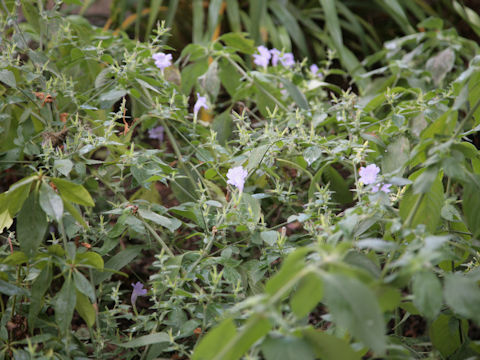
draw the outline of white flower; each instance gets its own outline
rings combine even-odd
[[[206,96],[200,96],[199,92],[198,94],[197,92],[197,100],[194,106],[194,113],[196,117],[198,113],[202,107],[206,109],[208,109],[207,101]]]
[[[244,187],[245,180],[248,175],[248,173],[242,166],[238,166],[238,167],[231,168],[227,173],[227,179],[228,179],[227,183],[232,185],[236,187],[242,192]]]
[[[161,70],[162,70],[168,67],[172,64],[172,56],[171,54],[159,53],[155,53],[157,54],[153,54],[152,57],[155,61],[155,65]]]
[[[363,183],[365,185],[374,184],[377,180],[377,176],[380,171],[380,170],[375,164],[371,164],[366,167],[361,167],[359,171],[360,178],[359,181]]]

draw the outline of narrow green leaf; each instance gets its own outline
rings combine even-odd
[[[117,343],[118,346],[128,348],[132,348],[145,346],[155,344],[169,342],[171,341],[170,337],[167,333],[163,332],[158,332],[160,333],[155,333],[138,337],[134,339],[124,343]]]
[[[308,110],[309,106],[305,96],[298,88],[298,87],[286,79],[281,77],[279,79],[282,83],[289,94],[295,102],[301,109]]]
[[[28,322],[32,331],[34,328],[34,324],[41,309],[43,305],[44,299],[44,295],[50,286],[52,278],[52,268],[51,263],[47,262],[34,282],[31,289],[31,296],[29,310],[28,318]]]
[[[76,269],[73,273],[73,277],[76,289],[81,293],[87,296],[92,302],[93,303],[96,299],[95,294],[95,290],[94,288],[88,279],[81,273],[77,270]]]
[[[29,295],[28,291],[25,289],[0,279],[0,293],[3,294],[10,296],[18,295],[19,296]]]
[[[139,254],[142,250],[141,247],[131,247],[126,249],[119,252],[111,258],[105,263],[105,269],[111,269],[116,271],[120,270],[128,264],[132,262]],[[112,273],[106,272],[101,273],[96,273],[94,277],[94,281],[95,285],[97,285],[104,281],[108,279],[112,276]]]

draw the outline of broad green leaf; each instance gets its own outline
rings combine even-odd
[[[255,52],[254,42],[250,39],[247,39],[244,34],[238,33],[228,33],[221,36],[219,40],[223,41],[228,47],[232,47],[238,51],[246,54],[251,55]]]
[[[92,327],[94,325],[95,321],[95,309],[91,303],[90,302],[87,296],[86,296],[82,293],[78,291],[76,291],[76,303],[75,308],[87,325],[88,327]]]
[[[465,335],[468,331],[468,325],[466,321],[457,319],[454,317],[449,315],[441,314],[431,325],[429,328],[429,332],[430,338],[435,349],[436,349],[446,358],[456,352],[456,350],[460,348],[461,344],[461,337],[459,331],[461,320],[462,331]]]
[[[454,65],[455,59],[455,53],[451,48],[447,48],[428,60],[426,64],[426,70],[432,74],[433,80],[435,85],[438,86],[449,72],[451,71]]]
[[[45,235],[48,224],[46,216],[40,205],[39,200],[35,193],[33,191],[25,202],[17,218],[17,224],[16,228],[18,241],[19,241],[21,250],[30,258],[34,256]]]
[[[466,222],[467,226],[475,238],[480,234],[480,190],[477,186],[470,183],[465,183],[464,186],[462,200],[462,207]]]
[[[361,360],[362,357],[352,349],[348,342],[342,339],[324,332],[310,328],[303,331],[303,335],[319,358],[323,360]]]
[[[44,183],[42,183],[40,188],[39,195],[39,199],[40,205],[44,212],[50,217],[58,222],[61,220],[63,213],[63,203],[61,197],[57,194],[55,192],[51,187]]]
[[[58,189],[62,198],[67,201],[69,201],[85,206],[95,206],[94,202],[87,190],[83,186],[64,179],[56,178],[51,178],[52,181]]]
[[[138,337],[132,340],[128,341],[124,343],[117,343],[118,346],[128,348],[132,348],[145,346],[155,344],[168,342],[172,341],[170,337],[167,333],[163,332],[158,332],[160,333],[155,333]]]
[[[27,295],[29,294],[27,290],[5,281],[0,279],[0,293],[3,294],[10,296],[18,295],[21,296]]]
[[[246,167],[246,170],[251,171],[255,169],[260,165],[267,153],[270,147],[269,145],[261,145],[251,150],[249,157],[248,163]]]
[[[282,265],[280,270],[271,278],[267,282],[265,288],[266,292],[270,295],[273,295],[289,282],[294,276],[304,268],[305,264],[305,257],[307,253],[312,250],[306,248],[299,248],[287,256]],[[287,291],[284,296],[288,295]]]
[[[37,316],[41,309],[43,305],[44,300],[44,295],[49,288],[51,283],[52,277],[52,268],[51,264],[47,262],[46,266],[42,269],[40,273],[33,283],[31,290],[31,296],[29,309],[28,322],[33,331],[35,321],[37,320]]]
[[[54,161],[54,168],[63,175],[67,177],[73,168],[73,163],[71,160],[67,159],[58,159]]]
[[[335,201],[341,204],[347,204],[353,202],[353,194],[350,190],[345,180],[336,169],[332,166],[327,166],[323,171],[323,175],[325,183],[329,183],[329,188],[334,192],[333,197]]]
[[[374,351],[378,355],[384,354],[386,349],[386,341],[384,320],[377,300],[374,294],[368,287],[358,280],[341,275],[335,274],[327,274],[323,276],[324,284],[324,301],[328,308],[332,316],[334,322],[339,326],[349,331],[352,335]]]
[[[423,313],[428,319],[433,320],[439,314],[443,304],[442,289],[441,284],[435,273],[428,271],[417,272],[413,277],[412,290],[414,298],[413,297],[413,302],[417,309]]]
[[[182,92],[186,95],[190,94],[192,88],[195,84],[200,76],[204,74],[208,69],[208,62],[207,57],[203,59],[198,61],[192,64],[190,64],[183,69],[181,73],[181,79],[182,77],[181,84]]]
[[[9,70],[5,69],[0,71],[0,81],[9,86],[12,88],[16,88],[16,80],[14,74]]]
[[[309,273],[302,279],[299,285],[298,289],[293,295],[291,299],[291,307],[293,312],[297,317],[301,318],[305,316],[311,312],[323,298],[323,281],[317,274],[313,273]]]
[[[87,296],[92,302],[93,303],[96,299],[95,294],[95,290],[89,280],[87,280],[83,274],[77,270],[76,270],[74,271],[73,272],[73,277],[76,289],[81,293]]]
[[[409,158],[410,148],[410,142],[406,136],[402,136],[396,135],[392,142],[387,146],[386,153],[382,160],[382,169],[384,173],[396,173],[401,172]]]
[[[232,319],[226,319],[220,325],[209,332],[196,348],[193,355],[192,360],[239,360],[249,348],[257,341],[268,333],[271,328],[270,322],[262,316],[255,315],[246,321],[243,327],[237,332]]]
[[[55,320],[62,334],[66,334],[70,326],[71,321],[73,316],[74,310],[76,303],[76,290],[71,276],[68,276],[65,281],[61,289],[57,294],[54,302],[55,316]]]
[[[280,359],[285,360],[315,360],[315,354],[314,352],[306,340],[292,336],[272,337],[267,338],[262,344],[261,347],[262,352],[266,360],[276,360]]]
[[[404,221],[411,217],[411,222],[410,226],[415,227],[419,224],[426,224],[428,231],[433,232],[435,231],[441,219],[441,211],[444,201],[444,196],[443,185],[441,180],[442,176],[441,171],[432,184],[429,191],[424,194],[414,194],[411,185],[406,191],[400,202],[399,211],[400,216]],[[421,173],[425,169],[421,169],[409,177],[410,180],[415,180]]]
[[[116,102],[122,98],[127,94],[127,91],[123,89],[113,89],[100,95],[99,100],[100,106],[102,109],[106,109],[113,105]]]
[[[77,253],[75,257],[75,263],[81,265],[88,265],[98,270],[103,270],[104,266],[104,262],[102,257],[97,253],[92,251],[86,251],[88,252],[81,253]]]
[[[462,316],[474,320],[477,324],[480,324],[480,289],[475,279],[467,278],[462,273],[445,274],[444,295],[446,303],[451,307],[454,312]]]

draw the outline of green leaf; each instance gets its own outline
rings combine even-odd
[[[271,328],[270,322],[262,316],[256,315],[247,320],[246,324],[237,332],[232,319],[225,319],[222,323],[207,334],[202,340],[196,348],[193,355],[192,360],[239,360],[249,348],[257,341],[268,333]]]
[[[470,183],[465,183],[464,186],[462,200],[462,207],[466,222],[467,226],[475,238],[480,234],[480,190],[477,186]]]
[[[278,291],[290,280],[299,272],[304,268],[305,264],[305,257],[307,253],[312,250],[306,248],[299,248],[288,255],[283,264],[279,272],[278,272],[272,277],[267,281],[265,288],[266,292],[270,295],[274,295]],[[287,296],[287,293],[284,294]]]
[[[227,33],[218,38],[222,41],[228,46],[238,51],[246,54],[251,55],[255,52],[254,41],[246,38],[244,34],[238,33]]]
[[[81,293],[87,296],[92,302],[93,303],[96,299],[95,294],[95,290],[90,281],[86,279],[84,275],[77,270],[76,269],[73,273],[73,277],[76,289]]]
[[[145,209],[139,209],[138,211],[139,215],[145,219],[149,220],[168,229],[173,232],[174,231],[181,225],[181,222],[176,219],[171,219],[164,216],[158,214],[152,211]]]
[[[326,183],[330,184],[329,188],[334,192],[333,197],[335,201],[341,204],[347,204],[353,202],[353,195],[348,186],[345,180],[336,169],[329,165],[323,171],[322,175],[324,178]]]
[[[134,339],[124,343],[117,343],[116,345],[121,347],[130,348],[140,347],[144,346],[149,345],[160,343],[170,342],[171,340],[170,336],[164,332],[158,332],[160,333],[155,333],[138,337]]]
[[[63,213],[63,203],[61,197],[57,194],[55,192],[51,187],[44,183],[42,183],[40,188],[39,195],[39,199],[40,205],[44,212],[50,217],[58,222],[61,220]]]
[[[18,295],[19,296],[29,295],[28,291],[25,289],[17,286],[5,281],[0,279],[0,293],[3,294],[10,296]]]
[[[102,94],[99,98],[100,108],[105,109],[109,108],[112,104],[116,102],[127,94],[127,91],[123,89],[116,89],[109,91]]]
[[[302,279],[299,285],[298,289],[293,295],[291,299],[291,307],[293,312],[297,317],[301,318],[305,316],[311,312],[323,298],[323,281],[317,274],[313,273],[309,273]]]
[[[279,79],[289,94],[298,106],[302,109],[307,110],[309,109],[309,105],[305,96],[298,88],[298,87],[286,79],[281,77]]]
[[[269,145],[261,145],[251,150],[249,157],[248,163],[245,170],[250,171],[256,169],[261,163],[266,155],[270,147]]]
[[[34,256],[45,235],[48,224],[46,216],[40,205],[39,200],[35,193],[32,192],[25,202],[17,218],[17,238],[20,244],[21,250],[30,258]]]
[[[269,337],[262,343],[261,350],[266,360],[296,360],[300,359],[305,360],[315,360],[315,355],[312,349],[309,345],[308,342],[303,339],[291,336],[282,336],[280,337]]]
[[[5,69],[0,71],[0,81],[9,86],[9,87],[16,88],[16,82],[14,74],[10,71]]]
[[[54,302],[55,316],[55,320],[62,334],[66,334],[70,326],[73,315],[76,302],[76,290],[71,276],[68,276],[65,281],[61,289],[57,294]]]
[[[477,324],[480,324],[480,289],[477,283],[476,279],[468,278],[459,273],[454,273],[452,274],[446,274],[445,276],[444,295],[446,303],[458,314],[469,319],[473,319]]]
[[[92,251],[88,251],[88,252],[81,253],[77,253],[75,257],[75,263],[81,265],[87,265],[92,267],[98,270],[103,270],[104,266],[104,262],[102,257],[97,253]]]
[[[455,53],[451,48],[447,48],[428,60],[426,64],[426,70],[432,74],[433,80],[435,85],[438,86],[449,72],[451,71],[454,65],[455,59]]]
[[[78,291],[76,291],[76,303],[75,308],[87,325],[88,327],[92,327],[94,325],[95,321],[95,309],[91,303],[90,302],[87,296]]]
[[[33,330],[35,321],[37,320],[37,316],[42,308],[44,300],[44,295],[49,288],[51,283],[52,277],[52,268],[51,263],[47,262],[34,282],[31,289],[31,296],[29,309],[28,320],[31,329]]]
[[[302,331],[306,340],[308,341],[318,357],[323,360],[361,360],[362,357],[352,349],[348,342],[335,336],[310,328]]]
[[[305,36],[300,27],[297,21],[285,5],[280,4],[279,2],[271,1],[269,3],[269,7],[275,15],[279,21],[287,30],[290,36],[293,41],[298,47],[303,55],[308,55],[309,53],[307,43]]]
[[[58,189],[62,198],[62,199],[85,206],[95,206],[94,202],[87,190],[83,186],[69,181],[64,179],[56,178],[51,178],[52,181]]]
[[[142,249],[141,247],[131,247],[126,249],[119,252],[111,258],[105,263],[105,269],[111,269],[117,271],[121,269],[134,260],[140,253]],[[106,272],[101,273],[96,273],[94,277],[94,281],[95,285],[97,285],[104,281],[108,279],[112,276],[112,273]]]
[[[208,69],[208,62],[207,58],[198,61],[185,67],[181,73],[182,82],[181,80],[182,87],[182,91],[185,95],[189,95],[193,87],[197,81],[199,77],[205,73]]]
[[[433,232],[435,231],[441,219],[441,211],[444,201],[444,196],[441,171],[432,184],[429,191],[424,194],[414,194],[411,185],[406,191],[400,202],[399,211],[400,216],[404,221],[411,216],[411,227],[415,227],[419,224],[426,224],[428,231]],[[410,176],[409,179],[414,181],[425,169],[421,169]],[[423,197],[420,200],[419,197]]]
[[[72,203],[62,198],[65,209],[73,216],[73,217],[76,221],[86,229],[88,229],[88,225],[83,218],[81,214],[75,207]]]
[[[384,320],[377,300],[373,292],[361,282],[355,279],[336,274],[327,274],[323,276],[324,284],[324,301],[328,308],[332,316],[334,322],[339,326],[349,331],[352,335],[374,351],[378,355],[384,354],[386,349],[386,341]]]
[[[430,271],[423,271],[415,274],[413,277],[412,290],[414,298],[413,297],[413,302],[417,309],[421,311],[428,319],[433,320],[440,312],[443,303],[442,288],[440,281],[434,273]]]
[[[468,331],[468,326],[467,321],[463,320],[463,322],[450,315],[441,314],[431,325],[429,329],[429,333],[432,344],[445,358],[447,358],[454,353],[461,345],[461,337],[459,331],[461,321],[462,331],[465,335]]]
[[[65,176],[68,176],[71,171],[73,168],[73,163],[71,160],[67,159],[58,159],[54,161],[54,169],[55,169]]]

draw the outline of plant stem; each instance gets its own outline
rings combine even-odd
[[[165,251],[166,252],[172,257],[176,256],[174,254],[163,240],[149,224],[140,216],[139,217],[141,218],[144,225],[154,237],[160,244]]]

